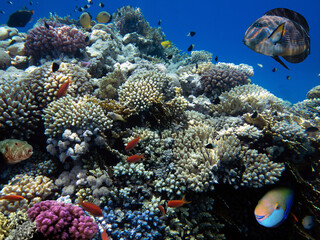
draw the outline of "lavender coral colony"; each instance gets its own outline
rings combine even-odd
[[[320,221],[319,183],[320,164],[319,127],[319,98],[311,98],[293,105],[281,99],[254,83],[252,67],[246,64],[212,63],[212,54],[205,51],[192,51],[191,55],[181,54],[179,49],[166,39],[161,29],[150,26],[140,9],[127,6],[117,10],[112,16],[104,10],[93,21],[88,13],[81,13],[79,19],[64,18],[54,15],[41,19],[25,34],[11,26],[0,26],[0,166],[0,239],[151,239],[317,239],[317,232],[304,229],[303,225],[289,218],[271,231],[260,226],[254,218],[254,207],[265,193],[276,186],[289,188],[295,192],[292,208],[299,219],[312,214],[316,226]]]

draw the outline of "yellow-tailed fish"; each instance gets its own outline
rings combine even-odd
[[[256,207],[254,212],[256,219],[261,226],[270,227],[276,227],[280,225],[287,217],[291,207],[293,200],[293,190],[286,188],[278,188],[270,191],[261,198]]]
[[[81,14],[80,19],[80,23],[83,28],[88,29],[86,28],[91,28],[91,15],[90,17],[89,13],[85,12]]]
[[[168,40],[161,42],[161,45],[166,49],[170,47],[172,47],[172,42]]]
[[[112,15],[106,11],[103,11],[99,13],[96,18],[97,22],[102,23],[109,23],[111,21],[112,17]]]
[[[305,18],[297,12],[284,8],[276,8],[267,12],[260,18],[255,21],[247,30],[243,39],[244,44],[254,51],[264,55],[270,56],[286,68],[288,68],[279,57],[281,56],[287,61],[291,63],[298,63],[304,61],[306,57],[310,54],[310,40],[309,27]]]

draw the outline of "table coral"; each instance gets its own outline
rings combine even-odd
[[[84,211],[78,206],[66,203],[60,202],[60,203],[53,200],[49,200],[34,204],[27,212],[27,213],[31,220],[36,222],[38,231],[43,233],[44,236],[49,239],[53,239],[62,240],[66,239],[81,240],[91,239],[96,233],[98,229],[98,225],[94,223],[92,218],[85,215]]]
[[[74,54],[80,50],[86,47],[86,40],[85,42],[86,35],[79,30],[75,27],[64,25],[59,23],[51,22],[45,22],[48,24],[49,28],[43,25],[35,27],[28,32],[27,38],[25,44],[25,50],[28,55],[31,55],[37,58],[44,57],[47,55],[52,55],[58,57],[61,53],[70,54]]]

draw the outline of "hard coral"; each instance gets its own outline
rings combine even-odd
[[[42,25],[34,28],[28,32],[27,38],[25,44],[25,50],[27,55],[30,55],[36,58],[40,58],[47,55],[51,55],[57,57],[62,53],[69,54],[74,54],[81,49],[85,48],[86,44],[86,35],[74,27],[52,22],[47,22],[49,28]]]
[[[240,71],[232,69],[222,69],[214,67],[209,70],[203,74],[200,81],[202,86],[202,89],[206,94],[209,97],[213,100],[223,92],[228,91],[232,88],[236,86],[246,84],[251,82],[245,74]]]
[[[36,204],[27,211],[28,216],[31,220],[36,221],[38,231],[39,231],[48,239],[52,239],[63,240],[67,239],[76,240],[82,240],[91,239],[96,233],[98,229],[98,225],[94,223],[92,218],[85,215],[84,211],[80,207],[70,204],[62,202],[58,202],[53,200],[46,200]]]

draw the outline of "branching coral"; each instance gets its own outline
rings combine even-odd
[[[12,224],[10,222],[3,214],[4,213],[0,213],[0,240],[4,240],[9,234],[11,227],[12,229]]]
[[[52,22],[45,22],[50,27],[48,28],[44,25],[36,27],[29,31],[27,37],[25,44],[25,50],[28,55],[31,55],[37,58],[44,57],[47,55],[52,55],[56,57],[61,53],[70,54],[74,54],[81,49],[85,48],[86,44],[86,35],[76,28],[58,23]]]

